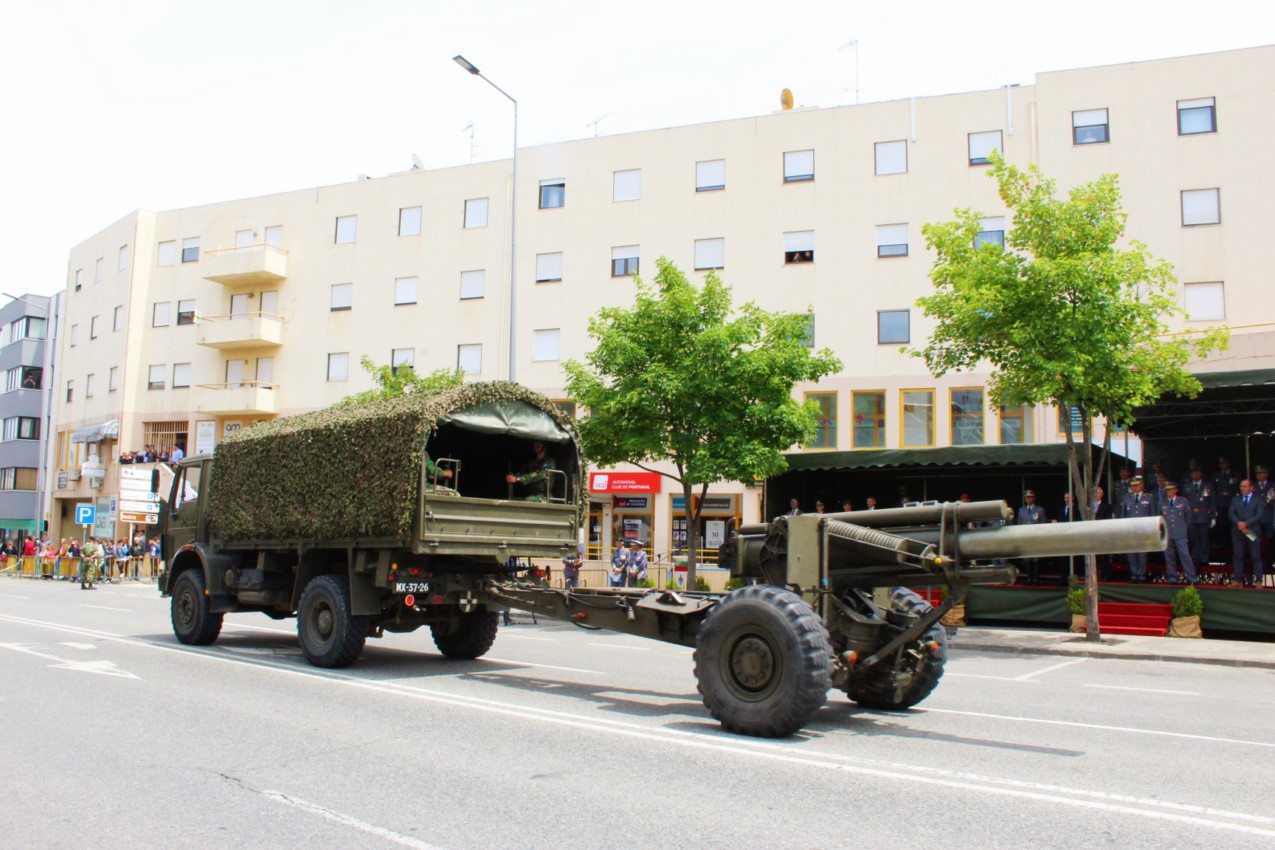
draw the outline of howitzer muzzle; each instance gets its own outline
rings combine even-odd
[[[1165,550],[1168,534],[1160,517],[1143,517],[1086,522],[1055,523],[960,531],[957,539],[961,559],[1026,558],[1118,553],[1132,553]]]

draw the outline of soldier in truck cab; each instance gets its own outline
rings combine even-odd
[[[543,502],[548,500],[549,484],[549,471],[557,468],[555,460],[547,452],[545,443],[538,440],[532,440],[532,455],[520,468],[519,474],[510,473],[505,476],[506,484],[513,485],[514,497],[524,501]]]

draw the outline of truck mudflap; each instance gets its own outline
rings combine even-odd
[[[494,548],[508,557],[560,558],[576,549],[579,515],[576,505],[566,504],[483,499],[425,494],[423,498],[417,552],[430,555],[473,556],[491,555]]]

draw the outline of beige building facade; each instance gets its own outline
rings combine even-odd
[[[516,380],[565,401],[563,363],[588,351],[587,320],[603,307],[632,301],[632,272],[649,277],[661,255],[696,277],[716,267],[741,301],[755,301],[765,309],[815,310],[814,345],[833,349],[845,365],[841,373],[798,392],[815,395],[826,410],[825,425],[810,451],[1058,441],[1056,410],[994,410],[981,373],[935,378],[901,346],[922,344],[932,327],[913,305],[930,287],[923,223],[950,219],[954,208],[974,208],[986,216],[982,240],[1002,240],[1010,223],[984,163],[993,148],[1017,164],[1037,163],[1065,189],[1106,172],[1119,173],[1132,236],[1175,265],[1191,321],[1174,320],[1174,332],[1228,323],[1237,337],[1232,350],[1199,367],[1222,370],[1271,365],[1275,312],[1263,250],[1264,211],[1275,187],[1275,165],[1265,152],[1275,122],[1266,108],[1275,80],[1275,46],[1038,75],[1035,85],[826,109],[796,110],[743,119],[526,148],[518,151]],[[475,381],[508,376],[511,167],[503,161],[379,178],[164,212],[136,211],[71,249],[60,356],[51,532],[65,537],[75,503],[116,493],[120,450],[179,443],[191,454],[256,421],[318,408],[372,385],[359,360],[413,364],[421,373],[460,365]],[[672,489],[640,477],[623,492],[597,488],[590,543],[603,551],[620,535],[644,537],[660,558],[681,542]],[[717,518],[759,519],[760,492],[741,483],[713,487],[709,508]],[[73,476],[95,453],[106,468],[102,480]]]

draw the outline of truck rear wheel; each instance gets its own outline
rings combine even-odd
[[[766,585],[753,585],[734,590],[709,612],[700,629],[694,657],[698,688],[708,712],[729,731],[760,737],[784,737],[799,731],[824,704],[830,684],[831,651],[826,628],[806,601],[788,590]]]
[[[916,641],[903,647],[897,658],[883,661],[852,676],[846,688],[847,696],[866,709],[899,710],[909,708],[926,698],[937,686],[942,675],[947,653],[947,638],[945,628],[938,621]],[[932,607],[914,592],[902,587],[893,589],[891,600],[894,611],[917,616],[929,612]],[[937,644],[937,651],[929,649],[932,644]]]
[[[212,644],[218,638],[223,622],[224,614],[211,612],[208,598],[205,593],[205,582],[201,570],[197,567],[183,571],[174,582],[170,608],[173,631],[182,644],[204,646]]]
[[[370,629],[368,617],[352,615],[348,580],[335,575],[319,575],[310,581],[303,592],[297,614],[299,639],[304,655],[312,665],[324,668],[339,668],[349,666],[360,656]]]
[[[434,642],[439,651],[446,657],[459,660],[471,660],[483,656],[493,645],[499,626],[499,616],[495,612],[476,611],[459,615],[459,624],[454,632],[448,633],[448,623],[431,624],[431,631]]]

